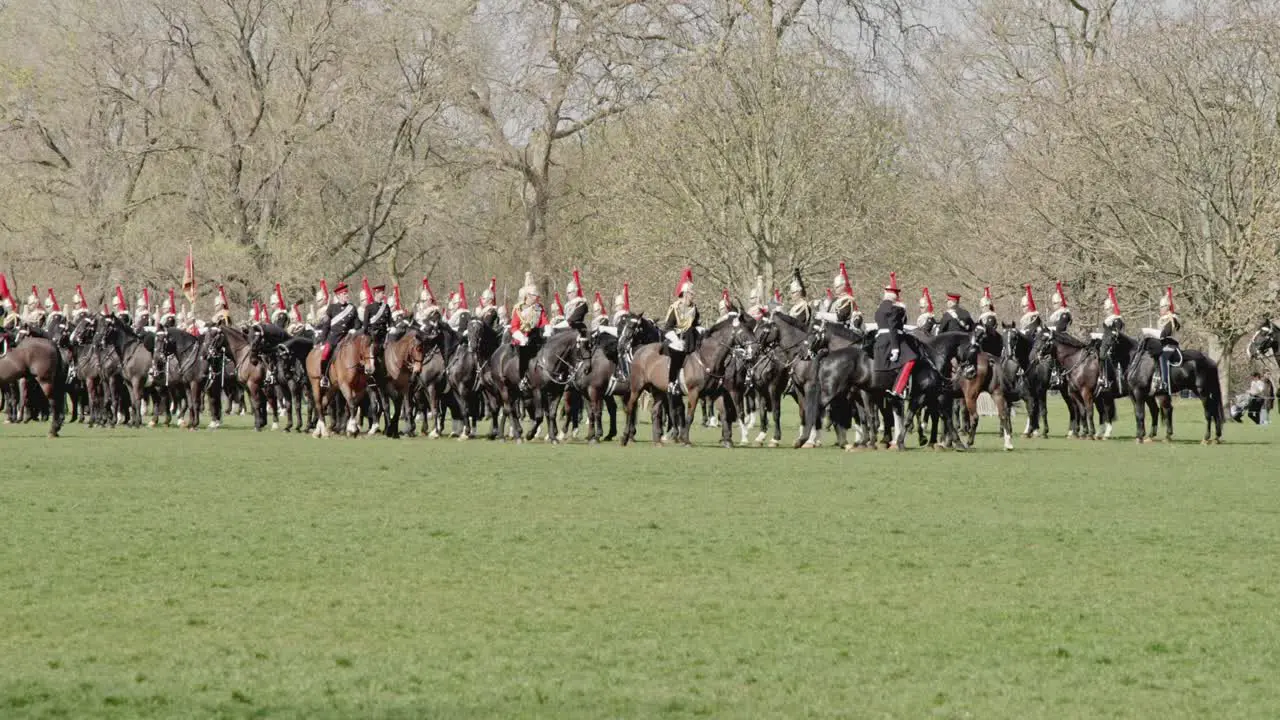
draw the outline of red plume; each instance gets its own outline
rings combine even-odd
[[[1026,296],[1028,304],[1028,312],[1036,312],[1037,309],[1035,303],[1032,291],[1032,284],[1026,284],[1025,287]]]
[[[175,290],[172,288],[168,288],[168,305],[167,312],[176,316],[177,312]]]
[[[8,299],[14,306],[16,308],[17,304],[13,299],[8,284],[7,280],[4,274],[0,272],[0,299]]]
[[[782,299],[779,288],[774,288],[773,293],[773,298],[775,302],[780,305],[782,304]]]
[[[984,287],[984,298],[990,301],[992,299],[991,297],[990,290],[989,286],[985,286],[987,287]]]
[[[142,309],[149,309],[151,304],[150,296],[149,292],[149,288],[144,287],[142,290],[143,304],[146,307]]]
[[[558,291],[554,293],[554,301],[557,313],[557,315],[563,317],[564,315],[564,309],[559,292]]]
[[[328,303],[331,295],[329,288],[325,279],[321,278],[319,282],[320,289],[323,294],[325,299],[324,302]]]
[[[224,286],[220,284],[218,287],[218,291],[221,298],[225,307],[229,309],[229,301],[228,301]],[[327,287],[326,292],[327,294]]]
[[[361,288],[363,297],[367,303],[373,303],[373,294],[367,279],[367,277],[362,277],[362,288]]]
[[[127,303],[125,300],[121,286],[117,285],[115,289],[118,312],[128,312],[128,307]]]
[[[726,307],[730,307],[731,305],[729,292],[726,287],[726,289],[722,289],[722,298],[723,302]]]
[[[582,298],[584,295],[580,278],[580,272],[576,267],[572,272],[573,279],[575,284],[577,297]]]
[[[691,268],[687,267],[683,269],[675,294],[677,297],[686,283],[692,285],[692,272]]]
[[[394,284],[393,287],[394,304],[393,308],[394,310],[403,311],[400,295],[400,289],[398,284]]]
[[[601,293],[597,290],[594,294],[594,298],[595,302],[599,307],[600,311],[607,314],[607,308],[604,303]]]
[[[1169,312],[1171,313],[1175,312],[1175,307],[1173,299],[1172,287],[1168,285],[1166,290],[1169,306]]]
[[[927,304],[927,313],[934,313],[934,305],[928,287],[923,287],[923,294]]]
[[[460,281],[458,290],[459,308],[464,310],[469,309],[464,281]]]
[[[274,288],[275,298],[276,296],[277,309],[287,311],[288,307],[283,297],[282,291],[280,283],[276,283]]]
[[[53,312],[61,312],[61,308],[56,297],[55,293],[53,288],[48,288],[48,296],[51,302]]]
[[[834,296],[833,291],[829,288],[827,288],[826,292],[827,296],[827,299],[830,301],[834,300]]]
[[[1066,308],[1067,306],[1067,301],[1063,287],[1062,281],[1056,281],[1056,290],[1061,302],[1061,307]]]
[[[629,314],[631,310],[629,292],[629,283],[624,283],[623,288],[623,305],[622,310]]]
[[[81,285],[77,283],[76,288],[75,302],[77,303],[77,308],[88,309],[87,300],[85,299]],[[1,279],[4,275],[0,275]]]
[[[251,302],[253,302],[253,322],[259,322],[261,318],[261,312],[259,300],[255,299]]]
[[[1114,286],[1108,286],[1108,296],[1112,305],[1112,311],[1117,315],[1121,314],[1116,295]]]
[[[428,278],[425,275],[422,281],[422,285],[423,289],[427,292],[429,298],[429,302],[433,305],[437,304],[435,295],[430,286]]]

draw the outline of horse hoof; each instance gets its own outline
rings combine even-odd
[[[1218,437],[1213,439],[1212,440],[1212,444],[1216,445],[1220,445],[1223,444],[1222,438]]]
[[[1033,433],[1029,432],[1024,432],[1021,436],[1025,439],[1030,439],[1036,436]]]
[[[945,445],[941,443],[937,443],[932,446],[934,450],[939,452],[944,451],[947,449]]]
[[[152,428],[156,427],[157,422],[154,420],[148,422],[147,426],[148,428]]]
[[[733,445],[731,441],[721,440],[720,446],[725,449],[732,449]]]
[[[273,422],[271,426],[271,430],[274,431],[278,431],[279,427],[278,422]]]
[[[816,444],[812,441],[807,441],[798,446],[801,448],[806,449],[812,449],[816,448]]]
[[[1144,443],[1144,438],[1142,437],[1139,437],[1135,438],[1135,443],[1139,445],[1143,445]]]
[[[779,444],[778,440],[774,439],[770,439],[768,443],[768,447],[772,448],[776,448],[780,445]]]

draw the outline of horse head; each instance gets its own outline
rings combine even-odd
[[[1280,336],[1275,325],[1268,319],[1264,319],[1253,336],[1248,347],[1248,357],[1252,359],[1278,355],[1277,351],[1280,350]]]
[[[426,342],[424,336],[417,329],[410,327],[405,332],[406,337],[412,338],[407,359],[411,370],[412,376],[417,376],[421,371],[427,351]]]
[[[773,318],[772,314],[768,314],[755,324],[754,336],[760,347],[767,350],[779,344],[781,332],[776,322]]]
[[[1003,326],[1001,331],[1002,343],[1002,357],[1014,359],[1020,368],[1026,369],[1030,363],[1032,341],[1028,336],[1019,330],[1013,324],[1009,323]]]
[[[214,360],[223,356],[227,351],[226,338],[220,326],[215,325],[208,328],[201,340],[204,347],[204,353],[207,360]]]

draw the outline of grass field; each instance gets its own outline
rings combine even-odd
[[[991,434],[970,454],[664,448],[368,439],[323,441],[247,430],[242,421],[216,432],[69,430],[52,442],[37,425],[0,427],[0,548],[0,717],[597,718],[622,717],[1274,717],[1280,705],[1280,584],[1277,577],[1280,494],[1275,478],[1278,430],[1230,424],[1223,447],[1201,447],[1198,414],[1181,409],[1180,444],[1137,447],[1132,442],[1024,441],[1006,455]],[[1133,432],[1126,403],[1117,430]]]

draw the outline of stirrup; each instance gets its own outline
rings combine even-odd
[[[327,374],[321,376],[320,380],[319,387],[323,389],[327,389],[330,385],[330,382]]]
[[[678,381],[673,381],[669,383],[667,390],[668,394],[679,395],[681,394]]]
[[[519,384],[519,388],[522,392],[526,392],[530,389],[530,385],[527,377],[522,377]]]

